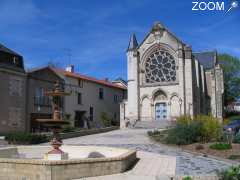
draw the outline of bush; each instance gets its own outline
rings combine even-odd
[[[193,143],[198,142],[199,136],[201,135],[200,132],[200,127],[198,122],[193,122],[189,124],[181,123],[177,123],[176,127],[173,127],[175,128],[169,130],[168,136],[166,138],[166,143],[170,144],[185,145]]]
[[[181,180],[192,180],[192,178],[188,176],[186,177],[185,177]]]
[[[14,133],[10,133],[5,136],[5,140],[7,140],[9,144],[36,144],[43,143],[48,141],[48,139],[46,135],[40,135],[27,133],[21,132],[12,132]]]
[[[192,123],[193,121],[191,117],[186,115],[187,116],[184,115],[177,118],[177,124],[186,125],[188,125]]]
[[[199,115],[193,120],[199,122],[201,129],[200,127],[201,137],[201,141],[206,142],[219,140],[221,138],[222,134],[222,127],[219,121],[215,118],[211,116],[201,115]]]
[[[63,127],[61,131],[63,133],[75,132],[76,130],[76,128],[68,125],[68,126]]]
[[[102,122],[105,127],[110,127],[112,123],[112,119],[108,117],[107,113],[103,112],[102,112],[100,117]]]
[[[218,120],[215,118],[211,116],[199,115],[193,119],[189,116],[182,116],[178,118],[177,119],[176,126],[168,131],[168,135],[165,140],[166,143],[170,144],[185,145],[197,142],[206,142],[218,140],[222,137],[222,127]]]
[[[227,158],[233,160],[240,159],[240,155],[231,155]]]
[[[230,168],[226,170],[220,171],[217,172],[219,179],[220,180],[239,180],[240,178],[240,166],[235,166],[237,167],[230,167]]]
[[[232,148],[233,147],[229,144],[225,143],[216,143],[211,145],[210,144],[209,148],[217,150],[227,150]]]
[[[160,131],[156,130],[152,130],[154,131],[149,131],[147,132],[149,136],[155,136],[160,135]]]

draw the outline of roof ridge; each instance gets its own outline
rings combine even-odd
[[[14,51],[10,49],[4,45],[0,43],[0,50],[3,50],[5,52],[19,56],[21,56],[21,55]]]
[[[99,79],[98,78],[87,75],[82,74],[78,72],[74,72],[74,73],[66,71],[66,70],[61,68],[51,67],[53,70],[60,71],[63,73],[64,73],[65,76],[69,76],[75,78],[79,78],[90,81],[101,84],[106,85],[107,85],[118,88],[125,89],[126,89],[125,87],[112,83],[112,82]]]

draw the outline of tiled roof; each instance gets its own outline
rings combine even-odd
[[[216,63],[217,58],[216,55],[217,57],[216,51],[211,51],[209,52],[201,52],[193,53],[194,57],[201,63],[199,64],[202,64],[205,69],[209,69],[213,68],[216,65],[217,61]]]
[[[105,80],[101,80],[96,78],[84,75],[77,73],[72,73],[59,68],[52,68],[51,66],[51,69],[57,73],[59,73],[65,76],[74,78],[79,79],[80,79],[92,82],[106,86],[110,87],[117,88],[121,89],[126,90],[126,87],[121,86],[116,84],[114,84],[110,82]]]

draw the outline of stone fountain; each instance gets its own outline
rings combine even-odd
[[[62,105],[62,98],[65,96],[67,96],[71,94],[66,92],[65,93],[59,82],[56,82],[54,89],[52,91],[48,91],[44,93],[46,94],[44,95],[52,97],[53,114],[52,119],[38,119],[36,120],[45,126],[49,127],[53,132],[53,139],[51,140],[51,144],[53,148],[52,150],[45,154],[44,159],[47,160],[61,160],[68,159],[68,154],[64,152],[60,149],[61,144],[62,146],[62,141],[59,135],[59,132],[62,126],[68,124],[69,124],[69,122],[63,120]]]

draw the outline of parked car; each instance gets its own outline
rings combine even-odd
[[[224,131],[231,130],[235,133],[237,133],[240,129],[240,120],[235,120],[231,121],[228,125],[224,126],[224,128],[222,129],[226,130]]]

